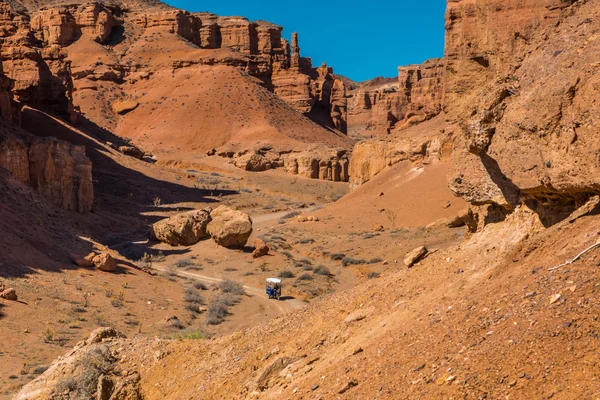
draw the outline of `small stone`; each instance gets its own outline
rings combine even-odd
[[[315,384],[311,386],[311,390],[314,391],[318,389],[319,388],[319,384]]]
[[[428,252],[428,250],[425,246],[421,246],[416,248],[407,254],[404,259],[404,263],[407,267],[411,267],[426,256]]]
[[[372,230],[376,232],[380,232],[384,231],[384,229],[383,225],[379,224],[375,224],[372,226]]]
[[[364,351],[360,346],[359,348],[358,348],[354,350],[352,355],[355,355],[360,353]]]
[[[549,300],[549,304],[553,304],[559,301],[562,297],[560,293],[559,294],[555,294],[551,296]]]
[[[349,381],[338,390],[338,394],[342,394],[346,392],[352,388],[358,385],[358,381],[354,379],[353,379]]]
[[[516,386],[517,382],[518,381],[514,380],[510,382],[509,381],[509,386],[512,387]]]
[[[0,298],[11,301],[17,301],[18,299],[18,297],[15,289],[11,288],[8,288],[1,292],[0,293]]]
[[[413,369],[413,372],[418,372],[424,369],[426,365],[427,364],[422,364],[418,366]]]
[[[254,242],[254,248],[255,248],[252,254],[253,259],[254,258],[259,258],[265,256],[269,253],[269,249],[270,250],[268,246],[262,239],[256,238]]]

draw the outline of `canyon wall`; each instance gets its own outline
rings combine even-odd
[[[282,37],[283,28],[274,24],[263,21],[252,22],[243,17],[224,17],[208,13],[190,13],[179,10],[172,10],[147,13],[140,13],[133,16],[133,21],[136,25],[146,28],[162,27],[170,33],[181,36],[202,49],[216,49],[227,48],[239,53],[237,57],[229,57],[221,60],[211,59],[210,64],[233,65],[262,80],[268,89],[275,93],[298,111],[308,116],[321,124],[346,133],[347,122],[346,88],[342,81],[334,77],[332,68],[324,65],[318,68],[313,68],[311,58],[300,57],[300,49],[297,33],[292,34],[292,45]]]
[[[446,89],[444,106],[451,126],[457,138],[453,154],[453,166],[448,178],[451,190],[474,204],[496,204],[510,210],[523,201],[538,209],[564,205],[577,207],[600,188],[597,129],[598,113],[598,59],[600,48],[595,39],[600,33],[597,21],[600,17],[592,2],[568,0],[518,1],[501,0],[489,2],[462,0],[449,2],[446,17]]]
[[[149,7],[146,3],[126,2],[119,3],[82,2],[45,8],[31,7],[30,12],[16,12],[9,2],[0,2],[0,35],[4,41],[2,54],[6,74],[16,81],[14,89],[16,99],[31,106],[74,118],[72,99],[73,84],[68,52],[64,48],[83,38],[109,46],[122,41],[125,30],[156,28],[185,39],[202,49],[230,49],[239,54],[224,60],[212,59],[212,63],[236,66],[262,80],[267,88],[279,95],[297,110],[312,118],[313,108],[319,107],[318,123],[346,132],[346,106],[345,87],[342,81],[336,79],[331,68],[313,68],[310,58],[300,57],[297,34],[294,34],[295,45],[292,50],[288,42],[282,38],[282,27],[263,21],[252,22],[243,17],[223,17],[208,13],[191,13],[163,6]],[[117,62],[104,67],[109,71],[96,71],[97,78],[121,81],[136,71],[136,66],[124,66]],[[88,70],[74,73],[75,80],[92,71]]]
[[[42,138],[34,136],[19,128],[21,107],[25,103],[61,114],[67,117],[71,116],[70,90],[71,86],[68,64],[64,60],[64,55],[59,48],[41,49],[34,47],[35,39],[31,37],[27,18],[13,14],[7,3],[0,3],[0,24],[4,42],[1,54],[3,62],[0,66],[0,157],[0,167],[8,171],[20,182],[32,187],[53,204],[59,207],[81,213],[87,213],[92,209],[93,199],[92,164],[85,154],[85,148],[52,138]]]
[[[0,122],[0,167],[9,171],[20,182],[32,187],[53,204],[59,207],[81,213],[87,213],[92,209],[93,201],[92,166],[91,161],[85,156],[85,147],[73,145],[53,138],[43,138],[30,135],[21,130]]]
[[[445,63],[443,59],[431,59],[419,65],[411,65],[398,68],[398,79],[394,82],[384,82],[380,84],[367,84],[349,92],[348,117],[350,129],[357,132],[379,135],[406,128],[432,118],[441,112],[444,83]]]
[[[74,117],[72,101],[72,82],[69,63],[66,59],[67,55],[66,51],[56,44],[39,45],[39,38],[34,34],[30,17],[26,14],[18,14],[14,12],[9,2],[0,2],[0,36],[3,42],[1,55],[4,73],[15,82],[12,91],[17,101],[70,118]],[[44,24],[43,31],[51,42],[67,41],[68,32],[59,33]],[[48,19],[68,30],[70,26],[62,15],[48,15]]]

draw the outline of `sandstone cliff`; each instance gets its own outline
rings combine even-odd
[[[331,69],[317,69],[312,67],[310,59],[300,57],[297,35],[294,35],[293,55],[287,41],[281,37],[282,27],[263,21],[252,22],[242,17],[223,17],[207,13],[190,13],[167,7],[150,7],[144,2],[124,2],[102,3],[91,2],[42,8],[30,6],[30,12],[19,14],[7,3],[2,3],[2,19],[8,44],[5,59],[9,76],[20,76],[16,88],[21,100],[38,107],[40,99],[51,98],[56,104],[56,111],[69,112],[72,86],[67,55],[63,49],[80,40],[90,40],[106,46],[104,53],[112,60],[98,59],[88,63],[84,69],[76,62],[75,80],[86,78],[119,82],[135,77],[144,60],[126,64],[119,54],[111,51],[111,47],[119,45],[123,39],[135,41],[135,37],[145,31],[168,33],[188,41],[199,49],[228,49],[233,51],[224,59],[212,58],[203,62],[234,66],[262,80],[265,86],[277,93],[299,111],[309,116],[317,102],[325,109],[329,125],[345,133],[346,112],[344,84],[333,77]],[[47,65],[51,73],[50,77],[34,76],[40,64]],[[78,45],[69,52],[77,53]],[[49,93],[38,93],[47,89]],[[288,95],[297,91],[299,95]]]
[[[431,59],[420,65],[413,65],[398,68],[398,77],[396,81],[382,79],[368,82],[349,92],[349,115],[348,119],[350,130],[357,134],[381,135],[405,128],[429,119],[440,113],[442,100],[445,64],[444,59]]]
[[[354,189],[371,179],[385,169],[403,161],[410,161],[416,168],[438,161],[448,161],[451,155],[454,139],[452,133],[445,130],[445,116],[442,114],[430,120],[397,132],[385,137],[360,141],[354,146],[350,163],[350,173],[349,180],[351,188]]]
[[[43,76],[51,81],[53,77],[48,77],[46,72],[41,72],[33,78],[28,75],[22,75],[19,69],[13,69],[20,62],[14,59],[4,63],[20,79],[14,80],[5,75],[0,65],[0,146],[0,167],[11,173],[16,180],[33,188],[53,204],[64,209],[85,213],[91,210],[93,203],[92,164],[86,156],[84,147],[72,145],[67,142],[49,138],[36,137],[19,128],[21,103],[13,98],[14,94],[20,101],[27,101],[33,104],[48,105],[55,110],[54,106],[59,106],[59,110],[68,111],[69,107],[62,109],[60,103],[54,103],[55,98],[52,92],[43,91],[40,85],[45,86],[38,78]],[[29,53],[36,61],[45,62],[37,52]],[[0,3],[0,9],[6,11],[6,3]],[[12,51],[23,51],[12,48]],[[22,91],[24,87],[27,94]]]
[[[91,161],[85,156],[85,148],[52,138],[35,137],[0,120],[0,167],[12,173],[16,180],[33,188],[56,206],[81,213],[87,213],[92,209],[93,201],[92,166]]]
[[[552,0],[519,2],[503,0],[479,6],[477,1],[450,2],[447,13],[447,38],[446,42],[447,72],[445,106],[449,122],[456,126],[457,140],[453,157],[453,168],[448,177],[450,186],[455,193],[476,204],[493,203],[510,210],[520,203],[527,202],[540,212],[546,208],[566,207],[573,209],[598,189],[597,173],[600,167],[596,153],[595,122],[598,109],[595,103],[597,96],[597,59],[600,49],[594,39],[598,34],[599,9],[593,2]]]
[[[29,14],[17,14],[9,2],[0,2],[0,35],[3,39],[2,54],[3,71],[10,78],[14,80],[13,92],[16,100],[34,107],[50,111],[73,119],[72,90],[72,82],[69,63],[66,59],[67,54],[57,43],[69,41],[69,36],[75,35],[71,25],[68,24],[63,15],[47,15],[48,19],[62,27],[67,31],[58,32],[45,26],[40,33],[48,38],[48,46],[38,46],[40,38],[35,36],[33,28],[40,23],[34,20],[33,25]]]

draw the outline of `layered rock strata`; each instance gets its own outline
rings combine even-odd
[[[44,138],[32,136],[1,121],[0,126],[0,167],[9,171],[19,181],[34,188],[44,197],[56,206],[81,213],[87,213],[92,209],[93,199],[92,166],[91,161],[86,157],[84,146],[77,146],[52,138]]]
[[[399,67],[397,81],[370,82],[349,92],[348,110],[350,129],[362,134],[369,133],[379,135],[406,128],[432,118],[441,112],[444,89],[444,83],[445,63],[443,59],[431,59],[420,65],[414,65]]]
[[[322,146],[315,146],[307,149],[282,152],[275,151],[272,147],[264,147],[249,151],[235,153],[230,151],[221,152],[218,156],[229,158],[236,167],[248,171],[258,172],[280,168],[290,174],[296,175],[307,178],[340,182],[347,182],[350,177],[350,153],[343,149],[333,149]]]

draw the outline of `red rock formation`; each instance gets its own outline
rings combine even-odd
[[[145,29],[150,28],[162,29],[171,34],[175,34],[188,40],[200,48],[209,49],[227,48],[239,53],[235,57],[229,54],[227,58],[219,59],[213,57],[199,62],[235,66],[260,79],[279,96],[298,111],[310,117],[321,124],[346,132],[347,119],[346,90],[344,82],[334,77],[332,69],[327,67],[313,68],[311,59],[301,57],[297,34],[293,32],[291,52],[288,42],[281,37],[282,27],[263,21],[252,22],[242,17],[222,17],[208,13],[190,13],[178,10],[147,12],[133,14],[133,23]],[[320,102],[319,110],[313,113],[313,108]]]
[[[474,203],[494,203],[510,209],[529,198],[539,205],[563,202],[576,204],[589,193],[596,190],[597,162],[590,127],[597,109],[592,99],[596,96],[591,61],[598,57],[600,50],[584,38],[595,36],[597,24],[581,22],[597,18],[598,9],[589,3],[566,0],[521,1],[497,0],[483,4],[470,0],[449,2],[446,18],[446,52],[447,60],[445,106],[449,122],[455,126],[457,137],[449,183],[453,192]]]
[[[110,10],[98,3],[92,3],[79,7],[64,7],[44,9],[32,14],[31,23],[31,29],[35,32],[37,37],[46,45],[59,45],[63,46],[68,45],[83,35],[99,42],[104,42],[109,38],[114,27],[119,25],[122,22],[115,18]]]
[[[439,114],[442,108],[441,104],[444,91],[444,71],[445,67],[443,59],[431,59],[420,65],[414,65],[398,68],[398,78],[396,82],[382,81],[371,82],[350,92],[349,113],[349,123],[352,130],[359,134],[365,131],[376,134],[382,134],[389,133],[395,129],[402,129],[429,119]]]
[[[298,111],[303,113],[322,125],[334,128],[344,133],[347,133],[347,109],[346,88],[344,82],[333,75],[333,69],[324,64],[317,68],[312,68],[312,59],[301,57],[297,33],[292,33],[292,55],[281,62],[276,63],[273,71],[272,82],[275,93]]]
[[[453,138],[451,133],[446,133],[444,115],[441,114],[430,120],[410,127],[381,138],[359,141],[353,148],[350,166],[350,188],[355,188],[370,180],[386,168],[403,161],[410,161],[417,167],[437,160],[449,158],[453,144]]]
[[[66,60],[67,52],[57,45],[52,45],[40,48],[36,44],[36,38],[33,34],[28,15],[14,13],[9,3],[0,3],[0,35],[3,39],[2,60],[4,73],[14,81],[13,93],[18,101],[35,107],[52,111],[65,116],[73,116],[72,95],[72,83],[69,64]],[[50,19],[64,29],[63,33],[55,33],[54,40],[63,40],[67,35],[67,23],[63,23],[64,16],[59,13]]]
[[[5,169],[12,173],[17,180],[34,188],[54,205],[81,213],[86,213],[91,210],[93,203],[92,162],[85,156],[85,147],[72,145],[66,142],[50,138],[35,137],[4,122],[0,122],[0,167]]]

